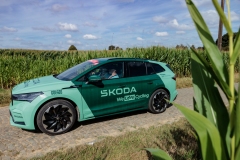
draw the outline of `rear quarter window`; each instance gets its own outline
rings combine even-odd
[[[151,63],[153,68],[154,68],[155,72],[158,73],[166,71],[165,70],[161,65],[153,63]]]
[[[170,65],[167,64],[166,66],[173,72],[172,67],[171,69]]]

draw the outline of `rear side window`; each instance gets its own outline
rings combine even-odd
[[[128,77],[142,76],[146,75],[146,67],[144,62],[125,62],[127,63],[127,67]]]
[[[173,72],[172,67],[171,69],[170,65],[167,64],[166,66]]]
[[[156,73],[154,69],[153,68],[151,63],[146,63],[147,70],[147,74],[150,75],[155,74]]]
[[[151,62],[153,69],[154,67],[155,72],[158,73],[166,71],[165,70],[163,67],[158,64],[152,63]]]

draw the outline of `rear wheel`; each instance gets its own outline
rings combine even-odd
[[[149,102],[149,110],[153,113],[161,113],[165,111],[169,104],[167,100],[169,100],[169,95],[166,90],[162,89],[159,89],[155,91],[151,96]]]
[[[40,110],[37,115],[37,124],[40,130],[45,133],[49,135],[56,135],[64,133],[70,130],[74,124],[76,120],[76,111],[73,105],[69,102],[65,100],[54,100],[45,104]]]

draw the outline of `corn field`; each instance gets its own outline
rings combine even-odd
[[[160,47],[150,47],[148,48],[134,48],[126,50],[106,51],[108,50],[94,51],[73,51],[69,52],[67,51],[48,51],[26,50],[22,50],[0,49],[0,88],[10,88],[19,83],[33,78],[59,73],[75,65],[87,60],[95,58],[110,57],[123,57],[142,58],[160,61],[164,62],[169,64],[174,71],[178,77],[191,77],[190,68],[190,56],[191,50],[187,49],[179,49]],[[223,54],[225,63],[228,63],[228,54]],[[237,73],[239,70],[239,66],[235,66]],[[198,51],[203,53],[205,55],[204,51]]]

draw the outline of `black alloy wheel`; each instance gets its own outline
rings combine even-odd
[[[76,111],[72,104],[67,101],[63,100],[54,100],[44,105],[40,110],[37,116],[37,124],[40,130],[45,133],[49,135],[55,135],[64,133],[71,129],[76,120]]]
[[[149,110],[153,113],[161,113],[165,111],[169,104],[167,100],[169,100],[169,94],[165,91],[167,90],[161,89],[156,90],[153,94],[152,94],[150,99],[149,102]]]

